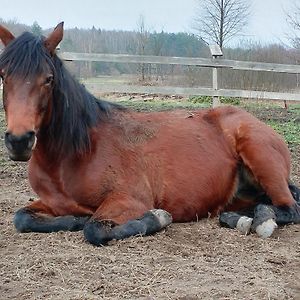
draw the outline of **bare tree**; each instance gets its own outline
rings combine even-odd
[[[300,48],[300,4],[299,4],[295,2],[289,10],[291,12],[286,12],[287,23],[288,23],[291,29],[291,30],[287,35],[292,44],[295,48]]]
[[[145,23],[145,17],[142,15],[140,15],[137,24],[138,28],[137,29],[137,34],[138,50],[138,54],[141,55],[145,55],[146,53],[146,46],[149,40],[149,32],[146,28]],[[140,73],[141,77],[140,80],[144,82],[145,80],[146,66],[147,65],[143,63],[138,66]]]
[[[209,43],[213,42],[218,44],[222,48],[224,44],[234,37],[241,33],[241,31],[247,23],[249,15],[250,9],[249,1],[245,0],[199,0],[197,12],[193,26],[203,40]]]

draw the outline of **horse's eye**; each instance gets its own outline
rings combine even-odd
[[[51,85],[53,81],[53,75],[49,75],[46,79],[45,81],[45,85]]]

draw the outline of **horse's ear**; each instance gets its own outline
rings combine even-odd
[[[52,56],[54,53],[56,48],[61,41],[63,37],[63,28],[64,22],[62,22],[58,24],[50,35],[45,39],[44,44],[51,54]]]
[[[7,29],[1,25],[0,26],[0,38],[2,42],[5,45],[3,46],[7,46],[11,41],[15,39],[14,35]]]

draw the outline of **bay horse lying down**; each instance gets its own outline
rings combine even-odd
[[[232,107],[223,107],[189,113],[185,110],[165,112],[139,113],[95,98],[71,76],[55,53],[56,48],[63,36],[63,23],[60,23],[47,38],[38,38],[27,32],[16,38],[4,27],[0,26],[0,38],[5,46],[0,58],[0,68],[4,91],[3,99],[7,123],[5,142],[10,158],[17,161],[29,161],[29,181],[39,198],[15,213],[14,224],[19,232],[46,232],[83,230],[85,238],[92,244],[103,245],[113,239],[122,239],[136,235],[148,235],[160,230],[173,222],[192,221],[210,215],[219,215],[221,225],[239,229],[245,234],[251,230],[263,237],[270,237],[277,224],[300,223],[299,189],[289,182],[290,158],[288,149],[281,137],[270,128],[245,111]]]

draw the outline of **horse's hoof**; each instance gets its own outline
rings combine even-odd
[[[173,219],[172,220],[172,215],[168,212],[162,209],[153,209],[149,211],[155,216],[162,228],[166,227],[171,224]]]
[[[276,228],[278,227],[274,219],[270,219],[257,226],[255,230],[258,235],[262,238],[267,238],[271,236]]]
[[[236,225],[236,227],[241,233],[245,235],[249,233],[251,229],[252,221],[253,223],[253,218],[252,218],[245,216],[241,216],[243,217],[240,217]]]

